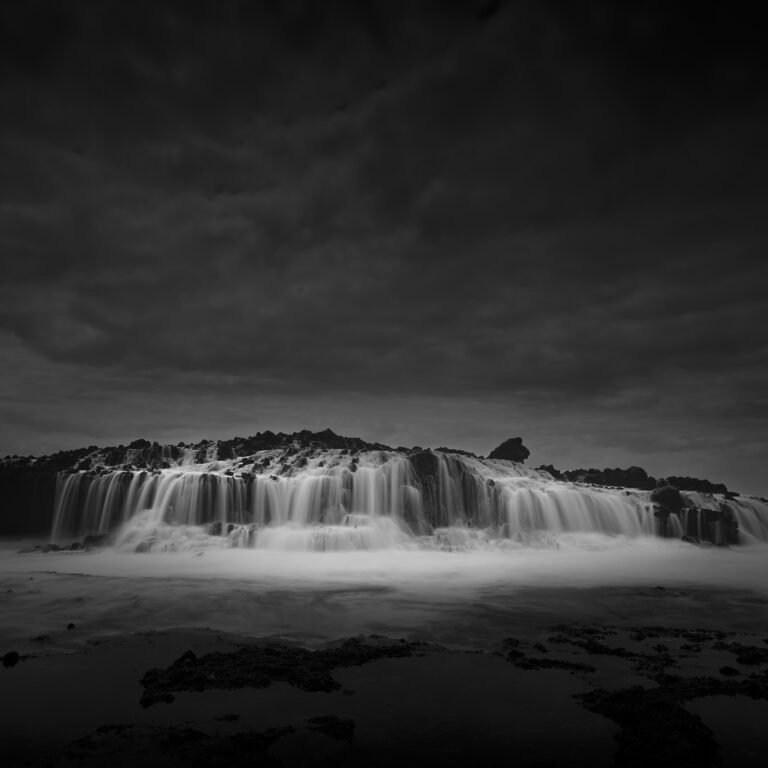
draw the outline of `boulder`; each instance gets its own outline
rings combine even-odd
[[[505,441],[492,451],[489,455],[490,459],[510,460],[516,462],[524,462],[530,455],[530,451],[524,446],[520,437],[515,437]]]
[[[683,500],[679,490],[675,486],[667,485],[655,489],[650,496],[653,502],[672,513],[679,513],[683,507]]]

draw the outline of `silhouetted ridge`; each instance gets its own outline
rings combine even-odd
[[[541,465],[536,469],[547,472],[555,478],[569,481],[611,487],[637,488],[643,490],[652,490],[665,485],[671,485],[679,490],[690,491],[697,491],[705,493],[732,494],[727,488],[725,484],[709,482],[709,480],[682,476],[670,476],[659,478],[651,477],[642,467],[632,466],[626,469],[619,468],[558,470],[553,465]]]

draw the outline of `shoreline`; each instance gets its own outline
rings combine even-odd
[[[768,708],[768,637],[768,633],[677,627],[601,623],[519,624],[519,632],[481,650],[465,650],[388,635],[360,636],[309,647],[283,638],[254,638],[207,629],[174,629],[81,639],[79,648],[52,647],[1,670],[0,701],[4,714],[0,736],[11,766],[125,765],[139,758],[147,765],[209,764],[216,754],[227,758],[222,764],[247,765],[254,756],[242,743],[262,744],[264,765],[386,765],[409,759],[452,765],[502,765],[501,755],[514,752],[522,765],[631,765],[648,753],[659,759],[674,755],[680,765],[714,765],[724,755],[728,765],[760,765],[747,757],[763,737],[756,731],[745,740],[749,720]],[[329,685],[301,672],[308,660],[330,651]],[[260,655],[275,648],[288,657],[283,672],[263,663]],[[743,715],[726,733],[716,729],[734,705]],[[243,653],[255,654],[233,670],[233,660]],[[265,669],[266,679],[251,682],[254,668]],[[360,661],[360,648],[382,650]],[[675,754],[679,744],[688,745],[688,758]],[[632,712],[628,718],[622,698],[630,697]],[[157,691],[146,703],[151,679]]]
[[[255,754],[263,765],[386,765],[417,760],[427,764],[497,766],[515,757],[519,765],[632,765],[652,749],[681,765],[761,765],[750,758],[762,738],[756,728],[768,711],[768,586],[764,547],[724,551],[662,546],[576,552],[450,553],[421,552],[299,556],[232,551],[118,556],[110,551],[19,555],[0,550],[0,650],[28,657],[0,670],[3,748],[11,766],[136,765],[252,764]],[[224,667],[202,667],[217,680],[241,649],[272,643],[300,660],[352,638],[361,644],[406,643],[412,653],[327,669],[340,689],[307,691],[278,678],[261,687],[174,689],[172,702],[141,706],[147,672],[216,653]],[[685,754],[670,752],[676,742],[688,746]]]

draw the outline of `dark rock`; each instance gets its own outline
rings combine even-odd
[[[85,536],[82,543],[84,548],[87,549],[106,546],[108,539],[108,534],[90,534]]]
[[[198,658],[193,652],[187,651],[166,669],[151,669],[142,677],[141,684],[145,689],[140,703],[145,708],[157,703],[173,701],[173,693],[180,691],[200,691],[211,689],[263,688],[275,681],[282,681],[306,691],[335,691],[342,687],[329,673],[336,667],[358,666],[381,658],[410,656],[421,644],[402,641],[394,644],[368,643],[358,638],[351,638],[335,646],[315,651],[280,643],[242,647],[231,653],[214,652]]]
[[[604,715],[622,728],[616,738],[619,744],[619,749],[614,766],[640,766],[646,764],[657,764],[681,766],[715,766],[718,749],[711,730],[694,714],[687,711],[680,703],[679,697],[665,686],[649,689],[635,687],[613,691],[599,689],[575,696],[588,710]]]
[[[224,443],[220,442],[217,448],[217,458],[220,460],[226,460],[230,459],[235,458],[235,455],[233,447]]]
[[[518,462],[524,462],[530,455],[530,451],[524,446],[520,437],[514,437],[506,440],[496,448],[489,454],[489,459],[508,460]]]
[[[651,493],[651,498],[656,504],[672,513],[679,513],[683,507],[683,500],[681,495],[679,489],[670,485],[666,485],[656,489]]]
[[[723,494],[727,493],[727,487],[721,483],[713,483],[705,479],[694,478],[685,476],[669,476],[658,481],[659,486],[670,485],[680,490],[693,491],[697,491],[707,493],[719,493]]]
[[[21,658],[20,654],[15,651],[9,651],[4,654],[2,662],[4,667],[9,668],[14,666],[18,663]]]
[[[431,451],[427,450],[409,455],[409,460],[419,478],[436,477],[438,472],[439,462],[437,455]]]
[[[713,648],[717,650],[725,650],[735,654],[737,663],[745,665],[756,665],[768,663],[768,648],[764,648],[759,646],[750,646],[735,642],[727,643],[721,641],[714,644]]]
[[[143,439],[138,439],[131,442],[128,447],[132,449],[146,449],[150,448],[152,444],[151,444],[149,440]]]
[[[67,626],[67,630],[73,630],[77,627],[76,626],[74,623],[70,622]]]
[[[626,469],[616,468],[606,468],[602,470],[592,468],[586,469],[566,470],[561,473],[563,479],[573,482],[587,483],[597,485],[650,490],[656,487],[656,480],[648,475],[642,467],[632,466]]]

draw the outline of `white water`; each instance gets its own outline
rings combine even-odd
[[[412,548],[383,549],[375,551],[319,552],[210,548],[142,555],[110,549],[25,555],[0,548],[0,586],[4,595],[0,646],[36,650],[28,639],[38,634],[53,634],[59,643],[71,636],[64,629],[70,621],[88,635],[203,626],[255,635],[276,634],[311,640],[374,632],[398,633],[482,646],[498,634],[514,634],[526,625],[577,619],[658,623],[665,621],[728,627],[737,621],[756,630],[768,630],[764,607],[768,601],[768,547],[764,544],[734,548],[701,548],[656,537],[631,538],[601,534],[562,534],[556,548],[486,547],[450,552]],[[634,590],[659,586],[687,591],[663,598]],[[739,607],[732,616],[729,605]]]
[[[194,464],[188,451],[171,468],[151,471],[106,471],[100,474],[81,472],[59,474],[52,538],[59,543],[91,533],[110,534],[117,549],[128,551],[158,551],[228,547],[306,551],[342,551],[399,548],[456,549],[523,546],[555,547],[570,534],[596,534],[633,539],[656,535],[679,538],[684,532],[722,544],[728,540],[720,525],[672,514],[662,530],[647,491],[606,488],[555,481],[547,474],[517,464],[439,452],[427,454],[431,471],[420,471],[408,457],[389,451],[366,451],[353,459],[345,452],[328,449],[310,456],[294,455],[289,464],[275,449],[242,459]],[[711,494],[685,493],[689,504],[716,512],[724,508],[738,521],[741,543],[768,541],[768,504],[745,496],[731,501]]]

